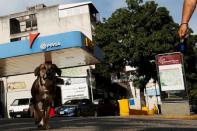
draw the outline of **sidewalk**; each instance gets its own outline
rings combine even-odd
[[[163,119],[161,118],[166,119],[176,119],[191,120],[197,120],[197,114],[193,115],[131,115],[128,117],[142,118],[160,118]]]
[[[193,120],[197,120],[197,115],[160,115],[161,118],[174,119],[180,119]]]

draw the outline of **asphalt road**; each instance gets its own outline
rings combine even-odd
[[[151,130],[158,131],[169,131],[167,130],[174,131],[191,131],[197,131],[197,120],[190,120],[174,119],[170,119],[154,117],[139,116],[135,116],[133,117],[81,117],[56,117],[51,119],[50,122],[51,129],[49,130],[60,131],[131,131],[135,130],[146,131],[153,131]],[[0,131],[25,131],[38,130],[36,126],[35,127],[34,122],[32,118],[18,118],[14,119],[1,119],[0,122]]]

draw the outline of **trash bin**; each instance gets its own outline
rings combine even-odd
[[[129,103],[128,99],[120,99],[122,100],[118,100],[120,113],[120,116],[129,116]]]

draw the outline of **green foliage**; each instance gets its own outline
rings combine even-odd
[[[184,65],[186,77],[186,84],[188,91],[190,99],[197,99],[197,64],[196,66],[197,60],[197,49],[195,43],[196,45],[197,39],[197,35],[191,35],[186,39],[185,43],[187,51],[184,56],[184,60],[185,64]]]
[[[163,53],[167,53],[176,51],[177,45],[179,43],[179,39],[177,33],[179,25],[173,21],[172,17],[169,15],[169,11],[164,7],[159,7],[154,1],[150,1],[145,3],[141,0],[126,0],[128,7],[117,9],[112,15],[112,16],[103,23],[98,24],[96,31],[96,35],[94,38],[94,40],[103,51],[105,58],[105,63],[108,63],[114,66],[108,66],[109,70],[103,69],[99,70],[105,71],[103,70],[114,72],[122,70],[125,65],[126,61],[129,62],[129,65],[137,68],[135,74],[136,78],[134,83],[139,87],[143,89],[148,81],[152,78],[157,81],[156,64],[152,61],[155,60],[155,55]],[[192,50],[194,49],[189,49],[188,53],[187,53],[185,58],[187,63],[186,68],[193,72],[196,68],[190,69],[189,66],[194,63],[190,62],[193,58],[195,53]],[[191,43],[194,39],[187,42]],[[106,73],[102,72],[103,76]],[[105,66],[99,67],[101,68]]]

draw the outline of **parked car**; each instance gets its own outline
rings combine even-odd
[[[97,116],[96,107],[91,101],[92,100],[86,99],[76,99],[74,100],[70,100],[64,103],[62,106],[58,107],[55,109],[56,111],[57,116]]]
[[[15,99],[11,105],[10,106],[9,110],[9,114],[11,118],[22,117],[30,117],[30,105],[29,107],[30,103],[30,99],[32,98],[23,98],[19,99]]]
[[[119,115],[119,106],[118,101],[109,99],[103,99],[99,101],[97,107],[97,115],[100,116],[114,116]]]

